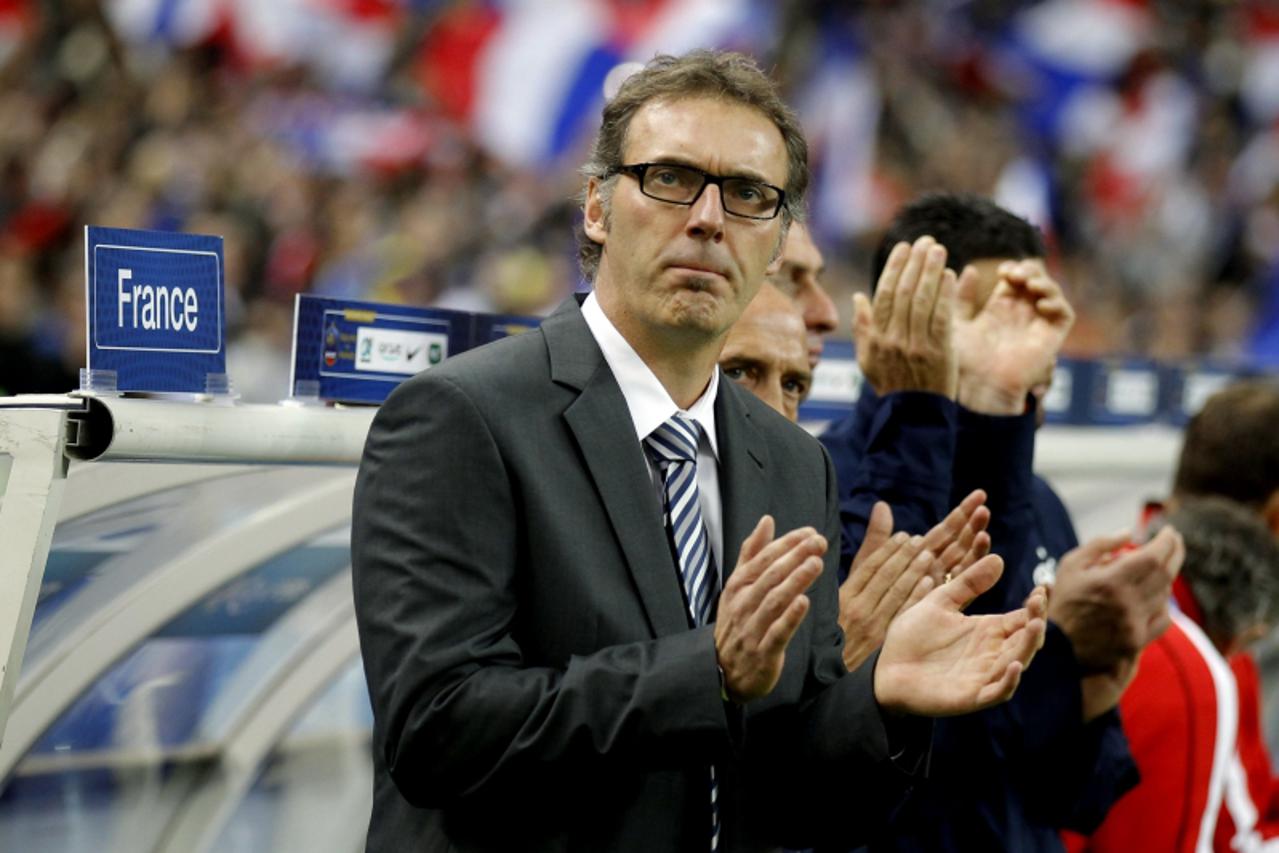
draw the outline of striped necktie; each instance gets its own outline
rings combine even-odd
[[[644,442],[663,479],[666,527],[676,554],[690,618],[695,628],[710,622],[718,589],[718,580],[709,545],[709,539],[700,508],[697,481],[697,450],[701,431],[700,424],[677,412],[648,436]],[[712,853],[718,849],[720,827],[718,809],[718,786],[715,768],[713,764],[710,768],[711,829],[710,848]]]

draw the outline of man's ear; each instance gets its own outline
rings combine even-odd
[[[588,182],[586,197],[583,207],[584,220],[583,225],[584,231],[588,238],[601,245],[605,244],[608,231],[607,205],[601,194],[602,182],[598,177],[591,177]]]

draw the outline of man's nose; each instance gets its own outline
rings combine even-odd
[[[811,331],[821,335],[829,334],[837,328],[839,317],[838,310],[827,292],[815,275],[810,275],[803,283],[798,294],[798,299],[802,304],[802,312],[806,327]]]
[[[718,242],[723,238],[725,220],[720,186],[708,184],[690,207],[686,229],[688,234],[693,237]]]

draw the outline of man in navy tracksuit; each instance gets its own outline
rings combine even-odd
[[[874,301],[857,296],[853,331],[866,383],[854,413],[821,436],[836,465],[841,492],[845,567],[860,544],[875,500],[890,503],[896,529],[922,535],[973,489],[985,490],[993,550],[1006,561],[1003,578],[969,610],[1001,613],[1018,607],[1036,583],[1055,578],[1047,640],[1010,703],[988,712],[936,721],[929,779],[915,790],[869,849],[925,851],[1060,851],[1059,828],[1090,830],[1138,779],[1115,707],[1133,671],[1136,656],[1167,624],[1166,599],[1181,556],[1176,535],[1113,560],[1106,556],[1124,540],[1100,538],[1063,559],[1078,543],[1068,513],[1049,485],[1032,473],[1035,429],[1058,349],[1073,322],[1073,311],[1043,265],[1044,247],[1037,229],[985,199],[934,194],[903,208],[881,243],[872,280],[879,280]]]

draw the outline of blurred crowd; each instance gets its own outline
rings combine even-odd
[[[225,237],[229,374],[247,401],[286,396],[293,296],[301,292],[520,314],[545,313],[580,285],[573,240],[579,165],[599,101],[613,61],[692,46],[645,32],[703,32],[719,46],[751,50],[779,77],[810,130],[816,179],[809,212],[846,322],[849,293],[868,286],[869,253],[890,213],[920,191],[943,188],[988,194],[1041,225],[1079,316],[1066,353],[1279,362],[1279,2],[1167,3],[1127,1],[790,3],[556,0],[540,4],[390,0],[279,0],[273,16],[233,0],[150,2],[143,0],[0,0],[0,388],[9,393],[70,390],[85,359],[83,225],[175,229]],[[566,84],[565,112],[549,117],[546,146],[529,151],[520,89],[559,69],[516,61],[530,38],[556,38],[555,16],[587,9],[603,35]],[[510,84],[474,79],[503,74]]]

